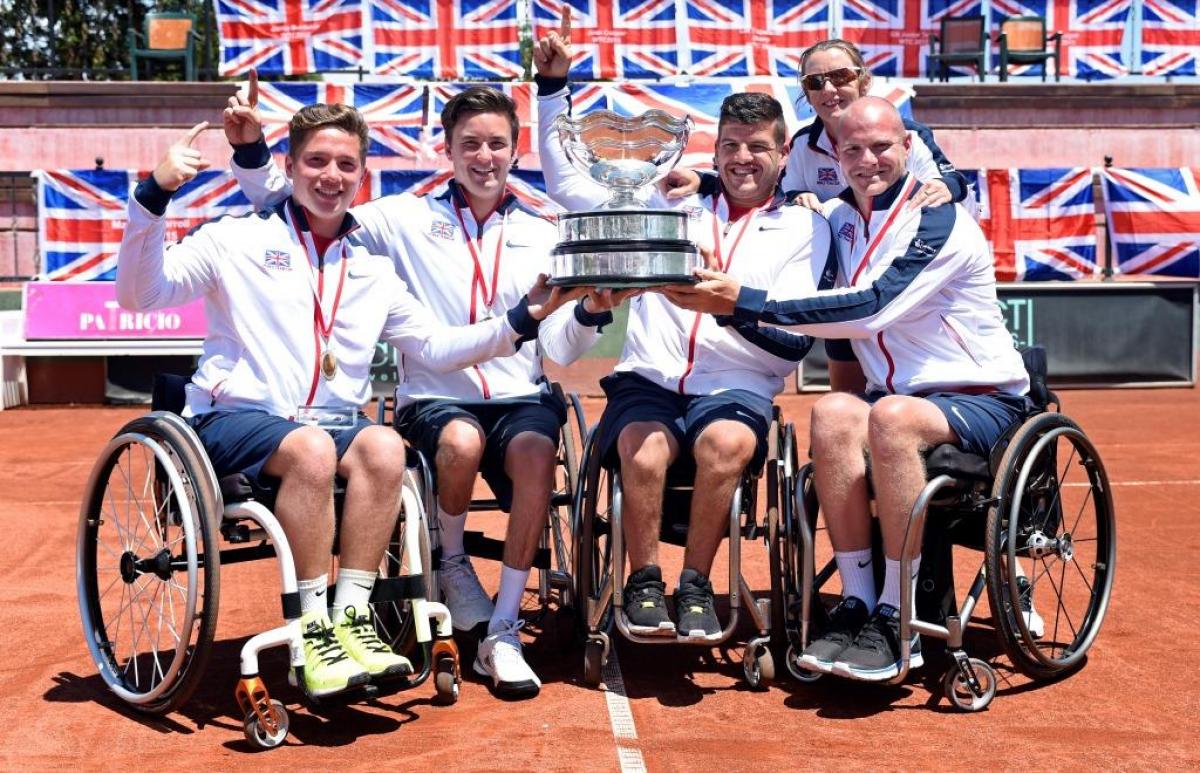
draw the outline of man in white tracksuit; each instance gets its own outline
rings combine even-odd
[[[358,111],[343,105],[312,105],[299,111],[290,124],[287,166],[295,191],[267,211],[208,223],[165,250],[163,213],[172,194],[208,165],[190,145],[206,124],[196,125],[134,193],[118,259],[117,294],[123,307],[140,310],[175,306],[203,296],[209,329],[196,373],[187,386],[184,416],[196,431],[218,476],[240,473],[277,492],[275,511],[292,546],[298,583],[305,660],[303,689],[314,698],[411,672],[411,664],[391,651],[375,634],[368,603],[380,562],[397,520],[405,447],[392,430],[371,425],[358,410],[370,399],[370,362],[380,337],[431,369],[454,370],[498,356],[508,356],[537,335],[537,322],[566,298],[535,287],[547,303],[530,305],[527,298],[487,323],[447,328],[413,298],[387,258],[378,257],[349,238],[360,226],[347,212],[365,174],[367,127]],[[333,487],[335,474],[346,480],[334,614],[328,615],[327,577],[334,534]]]
[[[971,453],[987,457],[993,444],[1029,411],[1028,375],[999,312],[991,252],[977,224],[960,205],[948,204],[922,209],[911,208],[923,185],[904,166],[912,141],[894,107],[881,98],[863,97],[849,106],[838,127],[840,164],[850,187],[825,207],[834,235],[840,289],[794,296],[797,300],[776,301],[752,285],[717,272],[699,271],[704,282],[671,295],[682,306],[833,339],[848,339],[869,383],[865,394],[834,393],[822,398],[813,409],[811,431],[815,482],[843,584],[843,600],[833,612],[830,626],[804,650],[800,663],[809,669],[870,681],[890,680],[899,670],[899,562],[911,507],[925,483],[924,449],[950,442]],[[868,456],[886,560],[884,588],[877,594],[873,575],[866,461]],[[919,640],[914,634],[911,667],[923,664]]]
[[[620,463],[624,493],[624,524],[631,569],[624,592],[625,608],[633,632],[701,641],[719,639],[722,628],[713,611],[713,590],[708,577],[716,551],[727,531],[731,496],[746,467],[762,464],[774,397],[812,342],[806,338],[718,325],[711,316],[682,311],[657,293],[646,293],[632,300],[625,344],[614,374],[601,382],[609,399],[599,426],[598,447],[610,464]],[[785,158],[786,129],[780,104],[765,94],[738,94],[722,105],[716,152],[721,184],[711,196],[694,195],[668,203],[656,194],[651,206],[684,210],[690,215],[689,235],[725,269],[750,284],[776,289],[787,298],[800,288],[816,291],[827,257],[831,235],[821,217],[802,207],[786,207],[776,185]],[[539,150],[549,195],[570,210],[592,209],[608,198],[607,190],[573,170],[552,130],[553,119],[570,108],[567,75],[571,52],[565,29],[539,40],[534,52],[538,84]],[[684,564],[675,597],[676,618],[673,622],[665,604],[665,587],[658,561],[658,542],[666,471],[683,453],[695,460],[695,490],[705,494],[692,497]]]
[[[486,625],[474,670],[490,679],[496,692],[512,696],[536,696],[541,682],[522,657],[519,606],[546,518],[554,479],[559,432],[567,409],[551,391],[543,372],[542,355],[564,365],[574,361],[599,339],[599,328],[611,319],[611,297],[596,294],[549,317],[534,343],[511,356],[446,374],[401,354],[396,426],[435,466],[442,561],[438,578],[456,630],[469,630]],[[558,237],[554,225],[525,206],[505,185],[515,154],[518,124],[513,101],[495,88],[470,87],[448,101],[442,115],[448,153],[455,174],[443,192],[419,196],[407,193],[383,197],[351,209],[360,227],[353,238],[374,253],[388,256],[415,296],[445,324],[476,324],[514,303],[549,265],[549,254]],[[481,470],[505,511],[510,511],[497,604],[483,590],[463,546],[466,515],[477,472]],[[229,138],[235,146],[234,174],[255,204],[273,201],[287,191],[287,181],[270,160],[250,98],[231,100]]]

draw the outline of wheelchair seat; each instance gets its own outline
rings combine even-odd
[[[926,465],[928,474],[931,478],[940,475],[948,475],[956,479],[962,479],[982,481],[990,481],[992,477],[991,462],[986,458],[966,452],[951,444],[943,444],[932,449],[927,456]]]

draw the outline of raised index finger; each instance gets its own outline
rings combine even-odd
[[[572,8],[568,5],[564,4],[561,16],[559,34],[562,39],[566,42],[570,41],[571,26],[572,20]]]
[[[258,103],[258,78],[256,69],[249,70],[248,85],[247,102],[251,108],[256,108]]]
[[[209,121],[204,121],[190,128],[181,141],[185,147],[190,147],[202,131],[206,130],[209,125]]]

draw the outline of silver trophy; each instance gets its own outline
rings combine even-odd
[[[554,247],[551,284],[563,286],[636,287],[695,282],[693,270],[704,265],[696,245],[688,239],[688,214],[679,211],[652,209],[634,195],[640,188],[663,179],[684,153],[693,124],[690,117],[679,119],[654,109],[635,117],[625,117],[604,109],[574,119],[566,115],[558,116],[554,126],[566,156],[574,167],[611,191],[611,196],[597,211],[568,213],[559,215],[560,242]]]

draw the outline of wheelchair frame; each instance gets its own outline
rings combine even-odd
[[[1072,421],[1058,412],[1058,399],[1051,392],[1047,404],[1010,431],[989,460],[969,455],[948,444],[932,450],[927,460],[928,480],[910,511],[900,563],[901,581],[900,627],[901,667],[889,684],[901,684],[908,675],[913,632],[944,640],[953,663],[942,681],[947,698],[961,710],[978,711],[987,707],[997,691],[997,674],[992,665],[963,651],[963,634],[986,587],[999,639],[1018,670],[1036,680],[1050,680],[1069,674],[1082,663],[1102,624],[1111,593],[1116,558],[1115,521],[1111,492],[1103,465],[1092,443]],[[1067,646],[1051,642],[1049,656],[1043,651],[1046,643],[1032,633],[1020,609],[1019,560],[1036,561],[1049,557],[1063,561],[1063,572],[1075,556],[1071,533],[1082,519],[1083,508],[1069,531],[1045,533],[1050,518],[1062,516],[1061,492],[1064,482],[1074,463],[1084,469],[1096,511],[1096,555],[1093,584],[1076,564],[1091,594],[1078,630],[1066,614],[1075,636]],[[809,642],[818,590],[837,570],[832,558],[819,573],[815,571],[815,537],[817,506],[811,463],[799,468],[791,485],[793,496],[772,536],[773,570],[780,572],[788,671],[800,682],[813,682],[824,673],[805,670],[796,659]],[[945,626],[918,618],[915,608],[910,564],[922,548],[925,523],[930,514],[985,521],[984,559],[960,607],[947,616]],[[1072,450],[1066,466],[1060,466],[1056,444],[1064,439]],[[1061,609],[1063,590],[1050,579]],[[1029,528],[1038,514],[1044,514],[1042,528]],[[787,451],[796,465],[795,443]]]
[[[698,641],[667,636],[641,635],[630,630],[624,607],[625,554],[622,515],[623,501],[620,468],[606,469],[596,448],[597,427],[589,432],[582,461],[583,483],[577,490],[575,510],[578,516],[574,530],[576,548],[576,596],[581,608],[580,634],[585,643],[584,682],[597,687],[611,648],[610,628],[615,627],[624,638],[642,644],[692,644],[710,646],[728,642],[737,628],[743,602],[757,633],[743,647],[743,673],[751,688],[760,688],[775,678],[774,659],[771,650],[772,608],[770,599],[756,598],[741,572],[741,540],[757,540],[764,532],[757,519],[758,482],[762,474],[767,475],[767,522],[778,508],[780,494],[778,457],[781,416],[777,406],[768,433],[768,456],[761,474],[744,473],[732,495],[729,512],[729,616],[717,639]],[[600,515],[599,491],[605,491],[607,520]],[[692,486],[672,485],[668,478],[667,491],[692,491]],[[607,536],[607,542],[602,549],[599,542]]]
[[[250,496],[226,497],[195,432],[177,413],[155,410],[126,424],[111,440],[93,468],[81,508],[77,544],[77,589],[85,639],[102,678],[122,701],[140,712],[162,714],[183,705],[197,686],[209,656],[217,620],[220,566],[275,556],[278,561],[285,624],[252,636],[240,650],[240,678],[235,692],[248,742],[259,748],[274,748],[286,738],[289,719],[282,703],[271,698],[259,674],[258,653],[270,647],[286,645],[298,684],[303,684],[303,656],[299,596],[291,550],[281,524],[266,505]],[[422,655],[420,673],[322,700],[327,702],[415,688],[433,675],[439,700],[448,704],[457,701],[460,678],[457,650],[451,638],[450,616],[443,604],[425,599],[427,561],[419,547],[427,545],[425,517],[410,473],[406,475],[400,517],[391,546],[400,545],[400,555],[384,557],[394,563],[390,579],[378,579],[371,605],[388,604],[409,614],[395,633],[382,632],[393,646],[407,639]],[[117,625],[129,611],[130,656],[121,664],[119,656],[123,627],[110,630],[102,601],[122,581]],[[99,547],[117,560],[117,576],[101,591]],[[145,479],[131,475],[121,464],[124,453],[140,447]],[[109,484],[118,467],[125,485],[123,514]],[[174,642],[166,668],[156,642],[165,627]],[[121,556],[100,538],[100,528],[111,520]],[[183,611],[178,628],[166,615],[174,616],[177,595]],[[160,581],[144,604],[136,598],[156,581]],[[142,690],[141,660],[145,664],[148,689]],[[180,588],[178,574],[186,575],[187,588]],[[217,534],[234,547],[220,548]],[[149,652],[137,651],[144,638]],[[147,532],[135,541],[140,526]],[[141,630],[134,614],[141,613]]]

